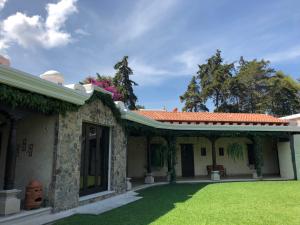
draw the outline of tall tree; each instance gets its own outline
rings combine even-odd
[[[299,113],[300,111],[300,84],[296,81],[282,72],[278,71],[275,75],[268,80],[268,86],[267,105],[268,109],[267,110],[269,113],[281,116],[284,116]]]
[[[237,69],[237,73],[234,79],[234,85],[235,93],[230,92],[235,95],[235,99],[239,101],[235,103],[238,104],[238,112],[257,113],[265,113],[267,108],[266,97],[268,94],[268,79],[275,73],[274,69],[270,67],[270,61],[261,60],[259,61],[255,59],[251,61],[245,61],[242,56]]]
[[[136,87],[137,83],[131,80],[129,76],[133,74],[133,70],[129,67],[128,62],[128,56],[124,56],[122,60],[117,63],[114,67],[116,71],[115,77],[113,78],[113,82],[114,84],[122,95],[124,100],[125,105],[130,109],[132,110],[136,109],[137,96],[134,93],[133,89],[133,85]]]
[[[189,84],[186,92],[181,96],[180,97],[180,101],[185,103],[183,104],[185,104],[182,110],[185,111],[190,112],[209,111],[207,107],[203,103],[203,101],[200,95],[200,90],[199,86],[196,81],[196,77],[194,76],[193,75],[192,79]]]
[[[220,111],[220,109],[226,107],[229,94],[230,94],[229,89],[229,82],[233,72],[234,67],[233,63],[229,64],[223,63],[223,59],[221,56],[221,52],[219,49],[213,56],[209,58],[205,64],[199,65],[199,69],[197,73],[197,78],[200,80],[201,98],[205,100],[212,99],[214,103],[215,107],[215,111]]]

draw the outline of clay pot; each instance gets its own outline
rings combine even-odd
[[[33,180],[29,182],[30,183],[26,186],[25,203],[25,209],[28,210],[40,208],[41,205],[43,200],[43,190],[42,185],[39,181],[35,180]]]

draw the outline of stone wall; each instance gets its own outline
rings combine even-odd
[[[82,123],[85,122],[108,126],[111,128],[111,144],[110,149],[111,153],[110,176],[109,180],[110,182],[109,188],[117,193],[120,193],[126,190],[126,139],[123,129],[116,121],[110,109],[103,105],[100,100],[96,100],[91,103],[83,106],[76,112],[69,112],[64,116],[60,114],[57,124],[57,137],[55,155],[55,162],[53,168],[53,181],[51,201],[55,211],[63,210],[75,207],[79,205],[80,168],[82,129]]]

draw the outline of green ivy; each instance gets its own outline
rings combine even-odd
[[[151,166],[159,169],[163,168],[167,159],[168,151],[167,153],[168,149],[167,146],[163,144],[151,144]]]
[[[111,95],[95,91],[94,92],[90,98],[85,102],[90,103],[97,99],[100,99],[102,103],[112,111],[113,115],[118,123],[121,123],[121,115],[120,111],[116,106],[113,100]]]
[[[65,115],[66,112],[71,111],[77,111],[81,106],[53,98],[49,97],[39,94],[9,86],[4,84],[0,84],[0,102],[8,105],[14,108],[19,107],[23,108],[27,108],[44,114],[55,114],[59,113]],[[116,106],[111,96],[111,95],[103,93],[97,92],[95,91],[91,97],[85,103],[90,103],[97,99],[101,100],[103,104],[109,108],[112,112],[117,121],[117,122],[121,122],[121,114],[119,110]]]
[[[64,114],[68,111],[74,111],[78,110],[79,106],[71,103],[49,97],[39,94],[9,86],[0,83],[0,102],[9,105],[14,108],[19,107],[26,108],[46,114],[52,114],[59,113]]]
[[[233,159],[235,161],[239,159],[243,159],[244,157],[243,145],[239,143],[230,143],[227,148],[227,155]]]

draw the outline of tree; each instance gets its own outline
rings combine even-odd
[[[300,111],[300,84],[296,81],[279,70],[275,75],[268,80],[268,90],[267,101],[268,107],[267,111],[272,114],[283,116],[299,113]]]
[[[270,62],[269,61],[261,60],[259,61],[255,59],[251,61],[247,61],[241,56],[237,69],[237,73],[232,82],[233,84],[231,93],[234,97],[235,101],[233,104],[235,104],[238,112],[253,113],[265,113],[267,109],[267,100],[266,96],[268,95],[268,79],[274,74],[275,70],[269,66]]]
[[[215,107],[215,111],[220,111],[220,109],[226,107],[229,94],[230,94],[229,89],[229,83],[234,67],[234,63],[228,64],[223,63],[223,59],[221,56],[221,52],[219,49],[213,56],[209,58],[205,64],[199,65],[199,69],[197,73],[197,77],[200,81],[201,97],[205,102],[208,99],[212,99],[214,103]]]
[[[186,104],[183,110],[190,111],[200,111],[206,108],[205,103],[209,100],[213,100],[215,107],[214,112],[230,112],[253,113],[268,113],[280,116],[294,114],[300,112],[300,83],[292,78],[279,71],[277,72],[271,67],[269,61],[256,59],[248,61],[241,57],[237,66],[233,63],[225,64],[221,55],[221,51],[217,50],[215,54],[207,60],[207,62],[199,66],[199,70],[197,73],[197,77],[193,77],[184,95],[180,96],[180,100]],[[199,79],[199,85],[197,82]]]
[[[190,112],[209,111],[207,107],[203,103],[203,101],[200,95],[200,91],[199,86],[196,81],[196,77],[194,76],[193,75],[192,79],[189,84],[186,92],[181,96],[180,97],[180,101],[185,103],[183,104],[185,104],[182,110],[185,111]]]
[[[114,67],[115,70],[117,70],[114,78],[113,79],[113,84],[117,87],[118,91],[122,94],[125,105],[131,110],[137,109],[136,108],[137,97],[134,93],[133,89],[133,85],[135,86],[138,84],[130,79],[129,76],[133,74],[133,73],[132,69],[128,66],[128,56],[124,56],[122,60],[117,63]]]

